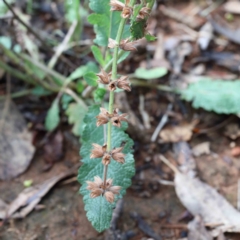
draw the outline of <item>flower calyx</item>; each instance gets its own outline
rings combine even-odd
[[[120,114],[118,114],[119,110],[117,109],[115,109],[113,113],[113,117],[111,118],[111,122],[113,126],[120,127],[121,127],[121,122],[123,121],[127,122],[127,118],[126,120],[127,115],[126,113]]]
[[[121,188],[120,186],[114,186],[112,185],[113,181],[112,179],[107,179],[106,183],[105,184],[99,176],[95,176],[93,182],[89,181],[85,182],[87,183],[87,189],[91,191],[90,196],[91,198],[95,198],[101,195],[105,196],[106,200],[111,203],[113,203],[115,198],[115,196],[117,193],[118,195]]]
[[[119,11],[123,12],[121,14],[122,18],[128,19],[129,18],[130,18],[133,13],[133,9],[130,5],[129,7],[130,0],[125,0],[125,4],[117,0],[111,0],[110,3],[111,9],[109,10],[114,11]]]
[[[110,121],[111,121],[112,125],[117,127],[121,127],[121,122],[123,121],[127,122],[127,114],[125,113],[121,114],[117,113],[120,111],[116,108],[117,109],[114,109],[113,113],[110,114],[106,109],[102,108],[100,108],[100,112],[98,116],[96,116],[97,120],[96,124],[97,126],[98,127],[107,123]]]
[[[97,120],[97,124],[96,122],[97,127],[98,127],[107,123],[108,123],[112,115],[105,109],[104,108],[100,108],[100,112],[98,116],[96,116]]]
[[[94,143],[92,144],[93,148],[91,152],[90,158],[102,158],[102,162],[105,166],[109,164],[110,164],[111,158],[112,158],[116,161],[122,164],[125,163],[125,154],[122,153],[123,147],[115,148],[112,151],[108,152],[107,149],[107,144],[105,144],[102,146],[98,144]]]
[[[108,84],[108,90],[111,91],[115,91],[117,87],[119,88],[130,92],[131,91],[130,82],[128,80],[128,76],[121,76],[119,79],[112,81]]]
[[[151,8],[146,7],[142,7],[144,8],[141,8],[137,16],[137,20],[142,20],[149,16],[151,10],[149,9]]]
[[[99,73],[95,75],[99,77],[98,82],[102,84],[109,84],[109,83],[111,80],[111,75],[112,75],[110,71],[110,73],[106,73],[104,70],[105,69],[101,69],[100,73]]]
[[[119,45],[119,49],[120,48],[125,51],[135,51],[138,49],[135,47],[136,41],[132,41],[131,43],[130,39],[125,39],[120,41],[120,44],[119,44],[114,40],[110,38],[109,39],[108,48],[114,48]]]

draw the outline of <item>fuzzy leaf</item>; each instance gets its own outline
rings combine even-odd
[[[240,114],[240,93],[239,95],[240,87],[240,80],[230,81],[218,80],[204,79],[194,83],[190,84],[187,89],[180,92],[182,98],[188,101],[193,101],[193,108],[203,108],[208,111],[213,111],[220,114]]]
[[[105,95],[106,91],[106,89],[104,88],[98,88],[93,92],[94,100],[96,103],[102,102],[103,99]]]
[[[90,86],[95,86],[99,85],[97,83],[98,78],[94,72],[90,72],[86,73],[83,77],[84,79],[88,84]]]
[[[141,20],[139,21],[134,21],[131,25],[130,30],[132,38],[135,40],[143,38],[145,36],[146,20]]]
[[[110,12],[110,9],[109,0],[90,0],[89,6],[90,8],[94,13],[89,16],[88,19],[89,23],[93,24],[94,26],[94,30],[96,34],[96,38],[94,41],[97,45],[102,46],[107,46],[108,42],[109,34],[110,32],[110,38],[115,39],[120,21],[121,21],[120,12]],[[123,35],[123,39],[129,37],[129,25],[126,25],[124,29]],[[111,19],[111,15],[112,13],[112,17]],[[123,0],[120,1],[123,2]]]
[[[104,66],[105,62],[102,55],[101,51],[97,46],[93,45],[91,48],[93,54],[97,62],[102,66]]]
[[[136,73],[134,73],[136,77],[143,79],[149,80],[162,77],[163,76],[167,74],[167,70],[168,69],[159,67],[157,68],[147,69],[143,68],[139,68],[134,72]]]
[[[68,115],[68,120],[69,124],[73,124],[72,132],[77,136],[83,135],[82,134],[83,130],[85,125],[84,124],[83,120],[87,112],[87,109],[79,104],[77,103],[72,103],[70,104],[69,104],[67,109],[66,112],[67,117]]]
[[[48,131],[53,131],[58,125],[60,121],[59,112],[60,111],[59,108],[59,102],[58,100],[54,100],[49,110],[48,111],[45,122],[45,126]]]
[[[82,186],[79,192],[82,194],[85,205],[85,209],[87,212],[87,217],[97,231],[100,232],[110,227],[110,223],[112,216],[113,209],[116,203],[112,204],[108,203],[104,197],[91,198],[89,190],[86,189],[86,180],[93,181],[95,176],[99,176],[102,177],[103,173],[103,166],[100,159],[90,159],[90,154],[92,147],[92,143],[96,143],[102,145],[106,142],[103,126],[96,127],[96,117],[99,113],[99,106],[96,105],[89,108],[89,111],[84,120],[86,124],[82,137],[82,146],[80,152],[83,164],[79,171],[78,179]],[[113,184],[123,187],[122,188],[118,197],[119,199],[126,193],[126,189],[131,185],[131,179],[135,172],[134,163],[132,152],[133,141],[129,137],[124,131],[127,126],[125,122],[121,128],[117,128],[113,127],[112,132],[112,148],[121,146],[122,142],[126,142],[123,152],[126,154],[125,159],[125,163],[121,164],[113,160],[111,162],[108,168],[108,178],[113,178]]]

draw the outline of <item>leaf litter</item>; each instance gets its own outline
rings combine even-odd
[[[212,236],[216,237],[222,232],[240,232],[240,212],[235,209],[228,201],[211,186],[203,182],[197,177],[195,173],[196,169],[192,163],[193,159],[190,154],[190,162],[189,157],[190,149],[186,143],[180,143],[180,147],[178,148],[182,153],[180,162],[184,165],[185,163],[185,172],[180,171],[169,162],[166,158],[161,155],[160,157],[162,161],[170,166],[174,171],[175,175],[174,180],[176,193],[180,201],[193,216],[201,216],[205,225],[212,226],[211,232]],[[184,155],[185,159],[182,159]]]
[[[15,200],[14,200],[8,205],[5,203],[0,199],[0,219],[7,219],[11,218],[15,219],[22,218],[26,217],[38,204],[45,195],[50,191],[53,186],[61,180],[72,175],[76,173],[77,166],[68,171],[60,173],[60,174],[44,181],[43,183],[25,189],[19,194]]]

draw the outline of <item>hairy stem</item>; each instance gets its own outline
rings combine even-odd
[[[112,79],[115,80],[117,79],[117,68],[118,54],[119,46],[123,32],[126,21],[127,20],[122,18],[120,23],[116,38],[116,45],[114,49],[112,67]],[[110,151],[111,149],[111,138],[112,126],[111,122],[108,122],[107,141],[107,151]],[[109,102],[109,112],[110,114],[113,113],[114,96],[114,92],[112,91],[110,91]],[[103,183],[105,187],[107,176],[107,171],[108,167],[106,164],[104,167],[103,182]]]

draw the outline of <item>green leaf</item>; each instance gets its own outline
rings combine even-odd
[[[36,96],[47,96],[51,94],[52,94],[52,92],[48,90],[47,90],[44,88],[40,86],[36,86],[36,87],[32,89],[31,93]]]
[[[75,79],[83,77],[87,72],[92,72],[90,71],[97,73],[99,70],[96,64],[97,63],[92,62],[88,62],[86,65],[78,67],[75,71],[72,72],[68,78],[70,80],[75,80]]]
[[[192,105],[195,108],[202,108],[208,111],[213,111],[220,114],[240,114],[240,80],[230,81],[218,80],[204,79],[194,83],[190,84],[187,89],[180,92],[182,98],[188,101],[193,101]]]
[[[79,21],[80,17],[79,11],[80,1],[78,0],[73,0],[69,1],[64,1],[65,5],[64,4],[65,10],[65,16],[68,22],[71,23],[75,21]]]
[[[59,101],[56,99],[55,99],[52,104],[51,107],[48,111],[45,122],[45,126],[48,131],[53,131],[58,125],[60,121],[59,112],[60,112],[59,107]]]
[[[11,38],[6,36],[0,36],[0,44],[2,44],[5,48],[10,49],[12,44]]]
[[[158,68],[147,69],[143,68],[139,68],[135,71],[134,75],[138,78],[149,80],[162,77],[162,76],[166,75],[168,70],[167,69],[162,67],[158,67]]]
[[[102,55],[101,51],[97,46],[93,45],[91,48],[93,54],[97,62],[103,67],[105,64],[105,62]]]
[[[69,124],[73,124],[72,132],[77,136],[81,136],[85,125],[83,121],[84,118],[87,112],[87,109],[79,104],[77,103],[72,103],[70,104],[69,104],[67,109],[66,112],[67,117],[68,115],[68,120]]]
[[[150,34],[146,34],[145,37],[148,42],[155,41],[157,38],[154,36]]]
[[[104,137],[104,126],[96,127],[96,117],[99,113],[99,106],[91,106],[84,120],[86,124],[82,137],[82,146],[80,152],[83,164],[79,171],[78,180],[82,185],[80,192],[83,196],[88,219],[92,224],[95,229],[99,232],[109,228],[115,203],[113,204],[108,203],[104,197],[91,198],[89,192],[86,188],[86,181],[94,181],[94,176],[98,176],[102,177],[103,173],[103,165],[100,159],[90,159],[90,154],[92,147],[92,142],[102,145],[107,141]],[[124,122],[121,128],[117,128],[113,127],[112,132],[112,148],[121,146],[122,142],[126,142],[123,152],[125,153],[125,163],[121,164],[113,160],[111,162],[108,167],[108,174],[107,178],[112,178],[114,185],[122,186],[119,197],[117,194],[117,198],[121,198],[126,193],[126,189],[131,185],[131,179],[135,172],[134,163],[132,152],[133,141],[129,137],[124,131],[128,125]]]
[[[93,93],[94,101],[97,103],[102,102],[103,99],[105,95],[106,91],[106,89],[104,88],[97,88]]]
[[[141,20],[139,21],[134,21],[131,25],[130,30],[132,38],[135,40],[143,38],[145,36],[146,20]]]
[[[117,31],[121,20],[120,12],[110,12],[110,9],[109,0],[90,0],[89,6],[90,8],[94,13],[89,16],[88,19],[89,23],[93,24],[94,26],[94,30],[96,34],[96,38],[94,41],[97,45],[102,46],[107,46],[108,42],[109,34],[112,39],[116,38]],[[129,31],[129,25],[125,25],[123,33],[123,38],[127,38],[130,36]],[[121,0],[121,3],[125,1]]]
[[[97,82],[98,78],[94,72],[90,72],[86,73],[83,77],[84,79],[88,84],[88,85],[92,86],[96,86],[98,85]]]
[[[63,94],[61,100],[62,105],[62,109],[66,110],[68,107],[70,103],[70,101],[71,103],[73,99],[72,96],[71,96],[67,94]]]

